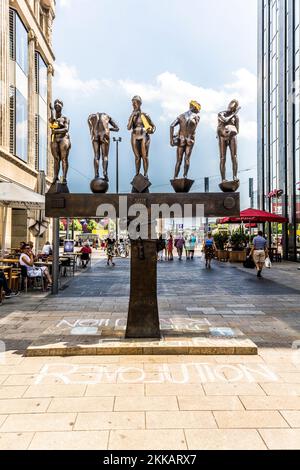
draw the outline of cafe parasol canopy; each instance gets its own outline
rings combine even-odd
[[[250,224],[255,223],[264,223],[268,222],[273,223],[278,223],[280,224],[289,222],[287,218],[274,214],[260,210],[250,208],[242,211],[241,210],[240,217],[227,217],[219,220],[219,224],[228,224],[233,223],[231,224],[248,223]]]

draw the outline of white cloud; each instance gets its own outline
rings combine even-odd
[[[60,89],[66,91],[73,92],[77,92],[81,93],[85,95],[90,95],[94,93],[104,87],[109,87],[112,83],[108,80],[102,80],[92,79],[84,81],[79,76],[76,67],[62,63],[60,64],[56,64],[55,68],[56,86]]]
[[[73,1],[74,0],[58,0],[58,4],[62,7],[70,7]]]
[[[238,92],[241,97],[244,105],[248,104],[255,103],[257,98],[257,77],[246,69],[242,68],[232,74],[238,79],[236,81],[230,84],[225,85],[225,88],[229,90],[234,90],[234,92]]]
[[[226,108],[231,99],[238,99],[242,107],[240,115],[241,119],[240,136],[246,139],[256,139],[257,134],[256,121],[257,77],[246,69],[240,69],[234,72],[232,82],[224,85],[218,89],[207,88],[182,80],[175,73],[165,72],[157,76],[154,83],[147,83],[122,80],[117,81],[92,79],[86,80],[81,79],[75,67],[63,63],[56,65],[56,87],[64,92],[80,94],[84,96],[93,96],[100,92],[106,92],[110,89],[114,94],[117,90],[130,98],[134,95],[139,94],[145,103],[155,103],[161,108],[160,121],[169,122],[188,108],[188,104],[191,99],[198,100],[202,104],[201,120],[202,124],[216,130],[218,112]]]
[[[169,72],[165,72],[157,76],[155,84],[138,83],[126,80],[120,80],[120,85],[129,96],[136,94],[140,94],[145,102],[155,102],[159,103],[162,109],[161,120],[168,121],[185,110],[190,100],[195,99],[201,103],[202,107],[202,123],[209,125],[211,128],[216,129],[218,112],[226,108],[228,103],[233,99],[238,99],[242,107],[241,118],[241,137],[252,139],[256,138],[256,122],[253,118],[253,114],[255,110],[257,87],[257,80],[256,76],[245,69],[241,69],[233,73],[234,80],[232,83],[226,84],[219,90],[198,86],[182,80],[175,74]]]

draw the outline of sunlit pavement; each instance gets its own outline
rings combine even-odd
[[[6,302],[0,309],[0,346],[4,352],[0,356],[0,448],[9,449],[258,449],[300,448],[300,348],[300,301],[300,273],[293,263],[275,264],[272,270],[265,271],[263,280],[257,279],[254,271],[231,265],[214,263],[212,271],[206,270],[199,258],[193,261],[159,263],[158,286],[161,323],[175,330],[183,325],[190,331],[196,331],[204,325],[223,328],[239,328],[260,347],[258,356],[100,356],[27,358],[22,355],[26,348],[50,328],[80,328],[119,328],[125,326],[129,289],[129,260],[118,260],[115,268],[107,267],[103,259],[94,262],[92,268],[67,281],[68,287],[62,290],[58,298],[37,293],[25,295]]]

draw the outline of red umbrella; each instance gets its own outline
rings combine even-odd
[[[219,224],[238,223],[263,223],[267,222],[282,223],[287,223],[288,219],[284,217],[274,214],[256,209],[249,208],[245,210],[241,211],[239,218],[235,217],[227,217],[220,220]]]

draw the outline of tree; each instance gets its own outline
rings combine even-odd
[[[89,233],[91,233],[98,228],[98,224],[95,220],[91,219],[92,220],[89,220],[87,227]]]
[[[75,231],[82,232],[82,226],[79,220],[77,219],[73,219],[71,226],[72,226],[73,223],[73,230]]]

